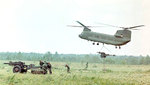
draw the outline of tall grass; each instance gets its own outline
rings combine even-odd
[[[85,65],[81,65],[81,63],[69,63],[69,65],[71,69],[71,73],[67,73],[67,71],[65,67],[63,66],[67,63],[57,62],[51,62],[53,69],[52,68],[53,73],[52,75],[48,74],[44,75],[39,75],[31,74],[29,70],[28,73],[24,74],[16,74],[12,73],[12,67],[7,65],[2,64],[5,62],[10,62],[8,61],[0,61],[0,85],[150,85],[150,66],[142,65],[143,66],[139,66],[131,65],[133,66],[123,65],[106,65],[105,71],[103,71],[103,65],[101,64],[96,64],[92,63],[91,65],[89,62],[89,66],[87,69],[83,69],[85,68]],[[34,64],[38,65],[38,62],[26,61],[24,61],[28,64],[34,63]]]

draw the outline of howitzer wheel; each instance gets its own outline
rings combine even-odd
[[[19,65],[15,65],[17,66],[14,66],[13,71],[13,73],[21,73],[21,67]]]

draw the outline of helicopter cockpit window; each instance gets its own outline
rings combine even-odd
[[[123,34],[119,35],[120,34],[115,34],[115,37],[120,38],[124,37],[123,36]]]

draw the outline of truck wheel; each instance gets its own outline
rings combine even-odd
[[[18,65],[16,65],[13,69],[13,73],[20,73],[21,71],[21,67]]]

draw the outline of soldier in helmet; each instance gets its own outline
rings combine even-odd
[[[41,69],[42,69],[44,62],[40,60],[39,64]]]
[[[39,61],[40,66],[43,66],[44,62],[43,63],[40,59],[40,63]]]
[[[67,72],[70,73],[70,69],[69,65],[66,64],[65,67],[67,68]]]

